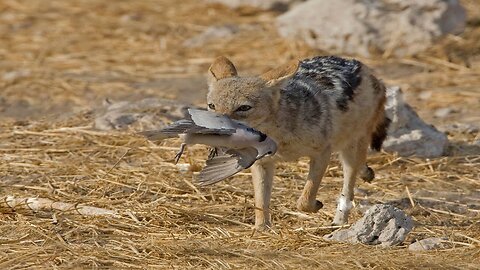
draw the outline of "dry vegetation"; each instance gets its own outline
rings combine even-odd
[[[183,166],[178,167],[171,162],[179,142],[171,141],[156,145],[128,132],[99,132],[91,129],[92,109],[104,98],[133,99],[150,96],[175,98],[201,104],[206,87],[198,84],[198,92],[185,95],[168,79],[191,80],[200,78],[214,57],[221,54],[229,55],[243,70],[253,74],[293,58],[325,53],[309,49],[300,43],[282,40],[276,34],[271,21],[278,14],[247,9],[232,11],[217,5],[204,5],[197,1],[93,1],[21,1],[5,0],[0,3],[0,118],[0,269],[43,268],[294,268],[339,269],[367,268],[390,269],[478,269],[480,262],[480,150],[469,143],[479,139],[479,134],[451,133],[452,144],[449,156],[436,159],[402,158],[386,153],[373,154],[368,160],[377,173],[377,178],[372,184],[358,182],[357,205],[351,220],[360,219],[363,204],[381,202],[397,205],[414,217],[416,227],[403,246],[387,249],[359,245],[335,244],[323,241],[322,236],[334,229],[330,225],[341,180],[337,161],[332,162],[319,196],[326,206],[319,214],[298,213],[294,206],[308,169],[306,160],[280,165],[277,175],[272,207],[275,230],[267,233],[253,232],[253,201],[248,172],[207,189],[198,189],[192,180],[207,155],[203,147],[191,148]],[[475,0],[464,0],[470,18],[466,32],[459,37],[448,37],[425,53],[409,59],[361,59],[373,67],[387,83],[401,85],[422,116],[438,125],[454,122],[480,123],[480,3]],[[182,42],[210,25],[223,23],[254,24],[253,30],[240,33],[230,40],[214,41],[201,48],[190,50],[181,46]],[[424,253],[410,253],[405,247],[410,242],[432,236],[445,238],[448,249]],[[31,205],[12,205],[7,196],[19,198],[43,198],[70,204],[60,212],[58,204],[33,211]],[[455,113],[442,119],[432,117],[432,110],[445,106],[453,107]],[[85,205],[112,210],[117,214],[96,216],[85,212]],[[418,94],[431,90],[431,96],[426,100],[419,99]]]

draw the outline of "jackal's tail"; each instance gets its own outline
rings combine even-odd
[[[385,109],[385,105],[387,100],[386,94],[387,90],[385,85],[371,73],[370,77],[374,95],[376,96],[378,102],[374,112],[372,121],[371,123],[372,125],[370,146],[372,150],[380,151],[383,143],[387,135],[388,128],[392,120],[387,117]]]
[[[390,119],[383,114],[379,122],[377,122],[376,128],[372,134],[370,146],[373,150],[380,151],[382,146],[382,144],[385,139],[387,135],[388,127],[391,121]],[[360,172],[360,178],[369,183],[375,178],[375,174],[373,169],[371,168],[370,168],[366,163],[364,167]]]
[[[378,122],[376,127],[373,133],[372,134],[370,147],[374,150],[379,151],[381,150],[382,144],[385,139],[387,135],[388,128],[390,124],[391,121],[385,114],[382,119]]]

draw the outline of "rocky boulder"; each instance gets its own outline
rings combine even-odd
[[[438,157],[444,154],[449,144],[447,136],[443,133],[437,130],[435,127],[424,122],[412,108],[404,101],[402,92],[399,87],[391,87],[387,89],[386,115],[392,120],[390,125],[387,138],[383,144],[383,148],[387,151],[392,152],[396,152],[401,156]]]
[[[401,210],[390,205],[378,204],[371,207],[362,218],[349,228],[339,230],[325,236],[324,240],[351,243],[361,243],[371,245],[391,246],[401,244],[405,239],[408,234],[413,228],[413,224],[412,219]]]
[[[437,39],[449,33],[456,34],[462,32],[466,23],[466,14],[464,9],[457,0],[384,0],[380,1],[364,0],[311,0],[296,6],[286,13],[277,18],[277,28],[281,36],[293,39],[299,39],[303,40],[312,47],[335,53],[369,56],[373,53],[378,53],[388,55],[402,56],[411,55],[429,48]]]

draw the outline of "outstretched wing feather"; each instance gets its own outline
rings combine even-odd
[[[200,186],[205,186],[213,184],[221,181],[245,169],[250,167],[256,161],[257,151],[255,148],[246,148],[242,149],[230,149],[225,153],[221,155],[218,155],[206,161],[206,165],[200,173],[197,180]]]

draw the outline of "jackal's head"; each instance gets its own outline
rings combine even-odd
[[[208,77],[209,91],[207,97],[208,110],[227,115],[232,118],[246,123],[251,126],[256,127],[276,113],[280,96],[280,91],[282,87],[296,72],[299,65],[299,61],[293,61],[280,67],[267,72],[259,76],[247,77],[239,77],[235,67],[231,61],[222,56],[217,58],[212,64],[208,71]]]

